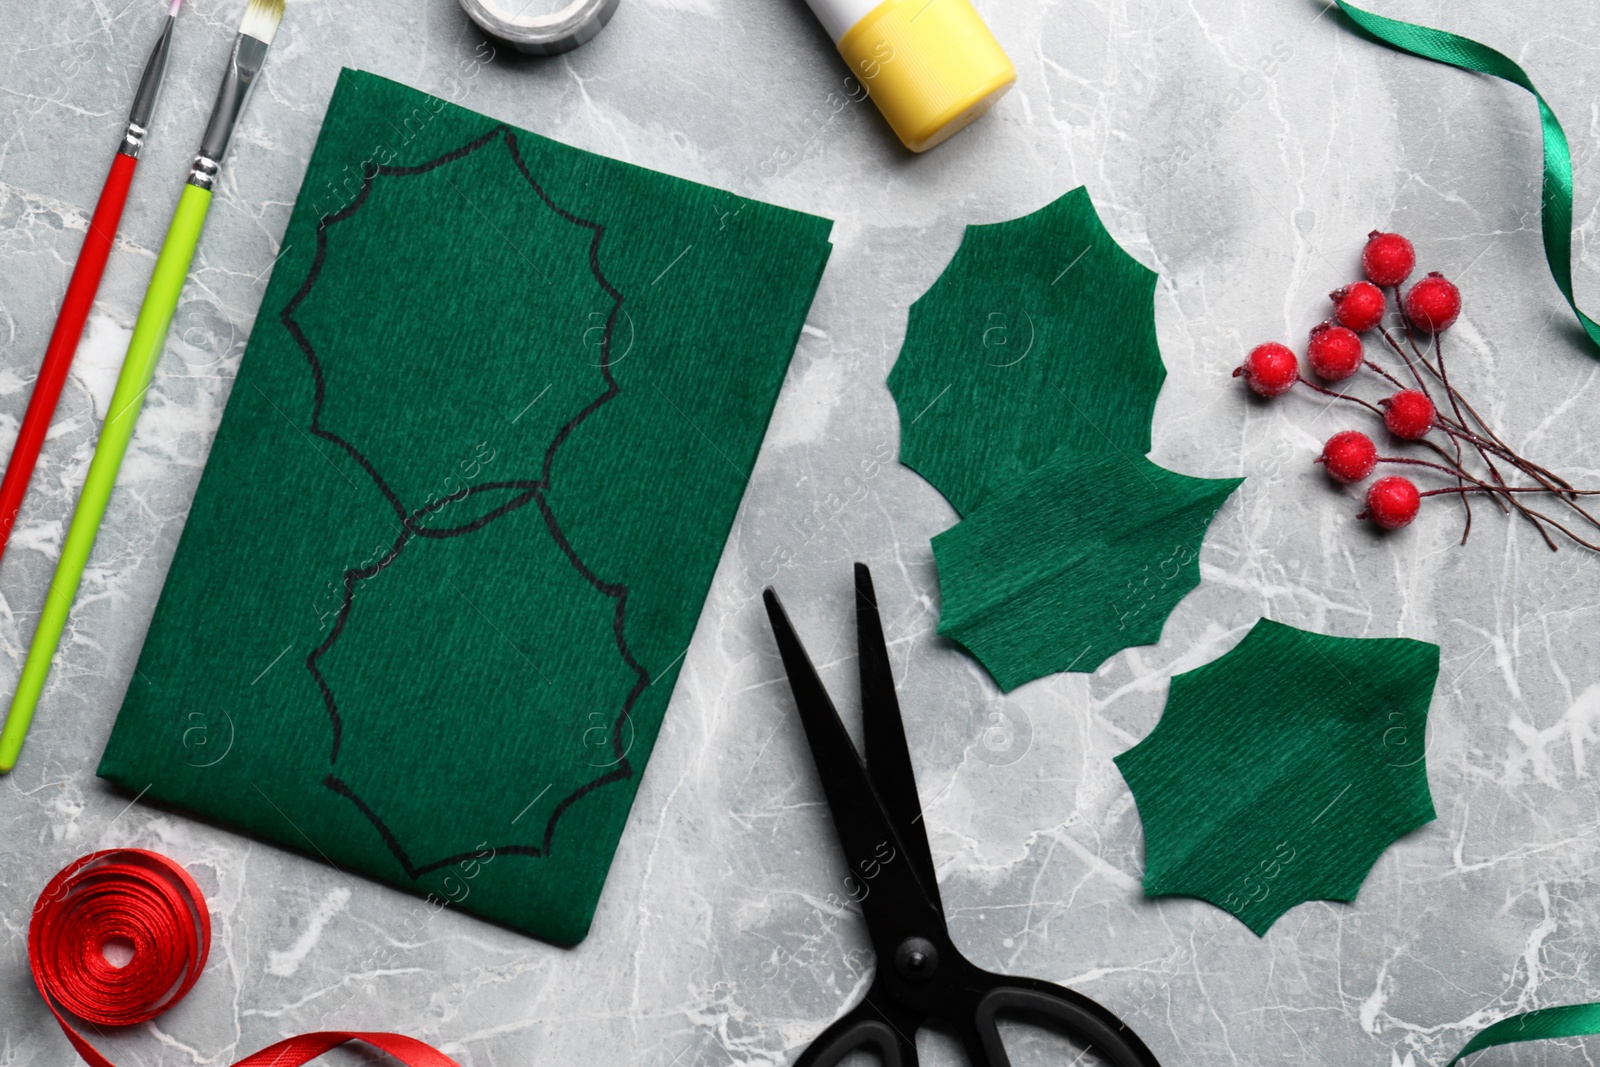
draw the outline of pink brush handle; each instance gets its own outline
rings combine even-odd
[[[0,488],[0,555],[4,552],[24,498],[102,278],[137,164],[136,158],[119,152],[114,159],[94,212],[76,264]]]

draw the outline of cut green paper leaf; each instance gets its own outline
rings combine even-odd
[[[1393,841],[1435,817],[1424,766],[1426,718],[1439,666],[1438,646],[1409,639],[1359,639],[1324,636],[1262,619],[1236,648],[1214,662],[1173,678],[1163,718],[1147,738],[1115,759],[1136,800],[1146,839],[1145,894],[1199,897],[1229,911],[1260,936],[1288,909],[1307,900],[1352,901],[1372,865]]]
[[[1217,509],[1243,479],[1197,479],[1168,471],[1144,458],[1115,452],[1061,449],[1045,465],[995,490],[968,518],[933,539],[942,595],[939,632],[964,646],[981,661],[1004,691],[1056,670],[1091,671],[1119,649],[1157,641],[1168,614],[1199,581],[1198,555],[1201,541]]]
[[[1198,548],[1208,523],[1239,480],[1202,480],[1171,473],[1142,458],[1151,446],[1151,420],[1165,371],[1157,346],[1152,301],[1157,276],[1123,252],[1101,223],[1081,186],[1027,217],[968,229],[940,280],[911,307],[906,339],[888,381],[901,419],[900,459],[932,483],[966,520],[934,540],[942,593],[940,632],[972,651],[1005,690],[1056,670],[1091,671],[1120,648],[1157,641],[1168,613],[1198,581]]]
[[[1366,36],[1397,50],[1472,72],[1486,74],[1510,82],[1530,92],[1536,100],[1540,114],[1543,151],[1542,229],[1548,268],[1591,343],[1600,351],[1600,325],[1576,305],[1572,280],[1573,167],[1568,139],[1555,115],[1522,68],[1499,51],[1465,37],[1450,32],[1376,15],[1339,0],[1334,0],[1342,14]]]
[[[992,489],[1042,464],[1059,446],[1147,454],[1154,405],[1166,372],[1157,346],[1152,299],[1157,276],[1125,253],[1104,228],[1082,186],[1028,216],[995,224],[967,227],[961,245],[936,283],[911,306],[905,342],[888,380],[901,421],[900,460],[933,484],[962,516],[970,513]]]

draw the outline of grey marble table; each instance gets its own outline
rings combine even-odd
[[[752,589],[781,560],[778,583],[833,680],[850,692],[848,563],[866,559],[878,576],[940,880],[956,938],[979,965],[1052,978],[1083,990],[1128,1018],[1166,1064],[1441,1064],[1479,1026],[1513,1010],[1600,998],[1600,774],[1600,558],[1545,549],[1531,529],[1482,510],[1470,544],[1457,547],[1458,512],[1437,500],[1400,536],[1374,537],[1309,462],[1346,416],[1303,401],[1252,405],[1227,374],[1253,342],[1303,339],[1374,225],[1409,233],[1424,263],[1462,281],[1468,306],[1454,342],[1457,378],[1514,441],[1574,478],[1600,483],[1593,431],[1600,363],[1582,349],[1541,256],[1536,108],[1521,90],[1381,50],[1340,27],[1318,0],[982,2],[1019,70],[1019,85],[979,124],[921,158],[901,152],[869,103],[833,108],[847,73],[800,0],[627,0],[598,40],[555,60],[488,52],[453,0],[293,1],[247,117],[23,762],[0,786],[0,1065],[66,1065],[74,1055],[31,988],[24,944],[30,906],[47,877],[84,851],[118,845],[155,847],[185,862],[207,892],[217,923],[212,963],[189,999],[155,1023],[100,1041],[120,1064],[222,1064],[288,1034],[321,1028],[400,1029],[438,1044],[464,1064],[783,1064],[863,990],[872,968],[860,921],[826,903],[839,881],[829,820]],[[449,911],[409,935],[399,892],[115,793],[91,773],[132,671],[339,68],[368,69],[587,149],[835,219],[835,247],[587,942],[563,951]],[[955,519],[933,488],[891,460],[900,431],[884,378],[902,342],[908,305],[938,276],[966,225],[1026,214],[1080,183],[1130,254],[1160,273],[1154,308],[1169,376],[1156,412],[1153,459],[1194,476],[1247,476],[1205,539],[1201,587],[1174,612],[1159,644],[1117,654],[1094,674],[1047,677],[1003,698],[973,661],[935,636],[939,597],[928,539]],[[1386,852],[1353,904],[1302,904],[1260,939],[1208,904],[1142,898],[1143,838],[1130,794],[1111,761],[1157,722],[1170,676],[1221,655],[1262,615],[1332,634],[1423,638],[1443,647],[1426,755],[1439,818]],[[159,6],[156,0],[5,0],[0,24],[0,441],[15,431]],[[13,686],[171,204],[157,183],[184,170],[240,0],[190,0],[143,176],[16,535],[0,569],[0,690]],[[1579,293],[1599,309],[1600,5],[1576,0],[1373,0],[1382,12],[1471,34],[1522,61],[1566,124],[1578,164]],[[1534,1045],[1492,1062],[1578,1063],[1585,1052]],[[1018,1034],[1018,1062],[1066,1062],[1062,1048]],[[924,1058],[954,1063],[954,1047],[929,1037]],[[1011,729],[984,735],[999,711]]]

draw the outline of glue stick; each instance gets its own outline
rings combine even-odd
[[[969,0],[807,0],[852,71],[906,147],[917,153],[935,146],[977,118],[1014,83],[1016,76],[1013,66]]]

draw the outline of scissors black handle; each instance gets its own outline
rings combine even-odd
[[[979,993],[969,1021],[942,1016],[921,1019],[909,1014],[893,1019],[877,1008],[878,1003],[893,1005],[892,994],[875,983],[867,998],[820,1034],[794,1063],[793,1067],[833,1067],[853,1051],[872,1051],[885,1067],[917,1067],[915,1033],[925,1024],[951,1029],[965,1047],[972,1067],[1010,1067],[1010,1060],[997,1028],[1000,1016],[1041,1024],[1074,1041],[1082,1051],[1109,1067],[1160,1067],[1157,1058],[1132,1029],[1102,1005],[1071,990],[1039,979],[986,974],[983,979],[993,985]]]
[[[871,995],[867,999],[831,1025],[811,1043],[794,1063],[792,1067],[833,1067],[852,1052],[870,1049],[876,1053],[884,1067],[918,1067],[914,1038],[916,1022],[893,1021],[873,1007]]]
[[[1002,1015],[1046,1022],[1053,1029],[1077,1040],[1086,1050],[1111,1067],[1160,1067],[1157,1058],[1138,1036],[1111,1011],[1084,995],[1043,980],[1021,977],[993,976],[997,984],[978,1001],[974,1022],[987,1065],[974,1063],[973,1067],[1010,1067],[1010,1061],[1000,1038],[996,1019]]]

